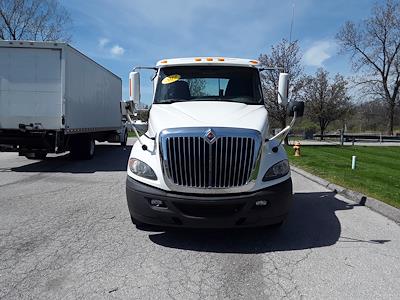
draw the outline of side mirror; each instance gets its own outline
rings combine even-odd
[[[296,112],[296,117],[302,117],[304,113],[304,101],[290,101],[288,107],[287,112],[289,116],[294,116],[294,112]]]
[[[279,77],[278,90],[278,103],[284,106],[286,106],[288,101],[288,82],[289,74],[287,73],[280,73]]]
[[[130,100],[134,102],[136,106],[140,103],[140,76],[139,72],[130,72],[129,77],[129,92]]]

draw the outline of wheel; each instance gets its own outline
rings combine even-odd
[[[94,157],[95,151],[95,140],[93,138],[89,138],[89,140],[87,142],[87,148],[85,152],[84,159],[92,159]]]
[[[128,136],[128,132],[126,131],[125,130],[124,139],[125,140],[121,141],[121,146],[126,147],[127,143]]]
[[[70,149],[72,157],[75,159],[82,159],[87,160],[92,159],[95,153],[95,142],[93,138],[89,135],[85,135],[83,136],[77,136],[72,139],[71,144],[71,149]]]
[[[36,151],[38,152],[34,152],[26,155],[24,156],[28,159],[40,160],[44,160],[46,158],[47,154],[47,152],[41,151]]]

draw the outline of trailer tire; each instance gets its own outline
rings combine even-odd
[[[121,146],[126,147],[128,138],[128,133],[126,130],[125,132],[123,141],[121,141]]]
[[[37,160],[44,160],[46,158],[47,154],[47,152],[41,151],[36,151],[38,152],[34,152],[28,155],[26,155],[24,156],[28,159]]]
[[[85,159],[92,159],[94,157],[95,151],[95,140],[91,137],[85,142],[87,142],[87,146],[85,150],[84,156],[82,157]]]
[[[86,136],[78,136],[73,138],[71,142],[70,152],[73,159],[85,160],[89,160],[92,159],[95,153],[95,142],[92,136],[84,135]]]

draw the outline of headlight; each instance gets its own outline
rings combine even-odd
[[[152,168],[145,163],[140,160],[134,158],[130,158],[128,164],[130,169],[134,174],[148,179],[155,180],[158,178]]]
[[[267,181],[279,178],[284,176],[288,174],[290,169],[290,167],[288,161],[289,160],[283,160],[270,167],[268,170],[265,174],[263,178],[263,181]]]

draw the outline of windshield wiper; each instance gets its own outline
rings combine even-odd
[[[225,98],[219,97],[214,97],[200,98],[196,98],[192,100],[207,101],[214,101],[229,102],[234,103],[253,104],[257,104],[257,103],[252,101],[250,99],[249,97],[235,96],[231,97],[227,97],[229,98],[223,97]],[[248,101],[240,101],[242,100],[250,100],[251,101]]]
[[[196,101],[213,101],[215,100],[224,101],[224,99],[220,97],[214,96],[216,97],[208,97],[200,98],[202,97],[198,98],[194,98],[193,100]]]
[[[177,102],[185,102],[190,101],[192,100],[184,99],[166,99],[168,100],[164,100],[157,102],[154,103],[157,104],[169,104]]]

